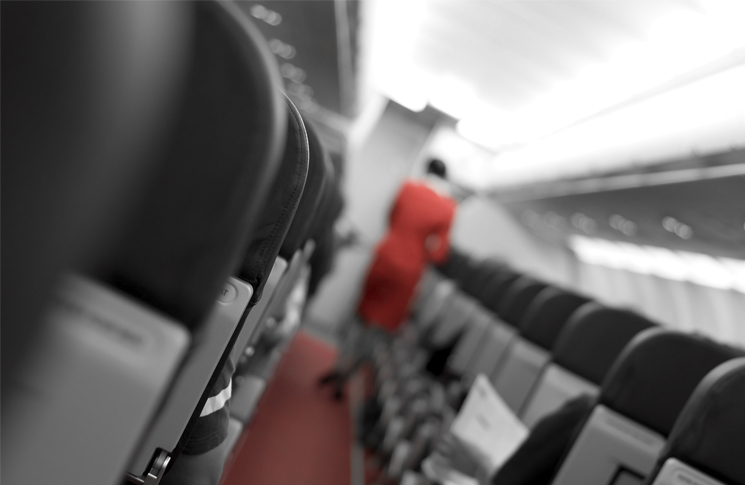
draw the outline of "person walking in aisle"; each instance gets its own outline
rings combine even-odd
[[[447,168],[440,159],[432,159],[428,162],[425,179],[421,180],[411,179],[404,180],[390,212],[388,231],[375,250],[373,261],[368,271],[356,315],[361,323],[361,329],[350,328],[334,368],[319,379],[319,385],[334,384],[334,398],[341,400],[346,381],[364,359],[368,359],[376,341],[395,332],[407,317],[409,305],[425,267],[429,262],[440,263],[446,258],[449,250],[449,233],[457,203],[450,195],[451,188],[447,178]]]

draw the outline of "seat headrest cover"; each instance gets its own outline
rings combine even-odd
[[[457,268],[453,279],[461,289],[465,288],[471,279],[473,279],[480,269],[480,262],[470,257],[466,257],[463,261]]]
[[[495,271],[495,274],[488,282],[481,293],[480,300],[485,307],[495,313],[504,294],[508,291],[510,287],[521,275],[508,269],[504,270]]]
[[[309,230],[309,236],[316,241],[318,250],[319,243],[319,239],[326,230],[332,209],[335,187],[339,180],[339,177],[331,161],[330,157],[324,157],[323,162],[325,183],[323,189],[316,216],[314,217]]]
[[[439,272],[444,276],[451,279],[454,279],[458,267],[463,264],[466,258],[464,253],[451,245],[449,250],[448,257],[441,264],[436,266]]]
[[[327,180],[319,214],[314,221],[310,232],[312,239],[316,242],[316,247],[310,259],[311,273],[308,288],[309,297],[315,294],[321,281],[331,269],[337,245],[334,227],[334,223],[340,209],[341,194],[340,190],[341,178],[330,157],[325,157],[325,164]]]
[[[744,355],[742,351],[720,344],[701,336],[657,328],[646,330],[633,338],[618,358],[603,382],[599,402],[629,418],[665,436],[669,435],[675,421],[696,387],[706,374],[720,364],[735,357]]]
[[[298,207],[303,191],[308,171],[309,157],[308,138],[301,115],[289,99],[285,98],[287,109],[287,132],[285,148],[278,173],[272,185],[268,196],[263,205],[259,223],[251,239],[238,275],[242,280],[252,285],[254,291],[251,302],[255,304],[261,297],[262,291]]]
[[[515,327],[517,327],[526,311],[532,301],[547,285],[532,278],[527,276],[522,276],[513,283],[502,297],[497,308],[497,314],[501,317],[503,321]]]
[[[308,171],[304,189],[296,212],[280,250],[280,255],[287,260],[291,259],[294,253],[301,248],[309,236],[309,231],[314,218],[318,216],[318,211],[324,191],[326,180],[326,171],[324,165],[324,159],[327,155],[313,127],[306,121],[305,126],[307,134],[309,147],[309,158]]]
[[[474,269],[472,274],[465,282],[462,288],[467,293],[473,297],[478,299],[487,284],[494,276],[496,270],[501,268],[501,266],[497,266],[495,262],[486,260],[479,263],[479,267]]]
[[[257,219],[262,201],[277,170],[286,127],[283,101],[275,86],[281,81],[272,55],[258,31],[232,4],[225,2],[196,2],[191,5],[194,11],[190,67],[170,140],[166,144],[163,162],[146,188],[141,202],[132,215],[129,226],[119,239],[116,250],[94,270],[103,280],[147,302],[191,328],[201,322],[211,309],[218,293],[238,263]]]
[[[674,457],[723,482],[734,485],[745,485],[745,437],[745,358],[736,358],[720,365],[713,370],[701,381],[676,421],[666,445],[656,465],[656,469],[650,476],[650,482],[667,458]]]
[[[519,330],[522,337],[549,351],[552,349],[561,331],[574,311],[582,305],[588,302],[588,298],[553,287],[548,287],[541,291],[531,302],[520,323]]]
[[[561,332],[553,348],[553,362],[599,386],[602,382],[613,363],[629,341],[640,332],[656,324],[631,311],[605,307],[595,302],[590,302],[579,307],[572,315]]]

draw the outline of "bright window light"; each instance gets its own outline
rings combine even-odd
[[[663,278],[680,281],[684,281],[688,279],[690,269],[684,260],[677,254],[673,251],[665,248],[648,246],[642,246],[649,254],[651,266],[651,273]]]
[[[745,293],[745,260],[740,260],[728,258],[719,258],[722,263],[732,272],[733,278],[733,287],[738,291]]]
[[[643,246],[622,242],[615,242],[596,238],[574,235],[569,238],[569,245],[579,260],[585,263],[619,269],[641,274],[651,274],[662,278],[679,281],[688,281],[700,285],[720,289],[733,289],[745,294],[745,260],[726,258],[718,258],[705,254],[682,251],[675,251],[659,247]]]
[[[688,264],[690,269],[688,279],[693,282],[701,285],[724,289],[732,288],[734,281],[734,276],[730,270],[723,264],[712,256],[703,254],[680,251],[678,252]]]

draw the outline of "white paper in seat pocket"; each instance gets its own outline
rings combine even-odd
[[[491,474],[506,461],[522,443],[529,433],[528,429],[510,409],[492,386],[485,375],[479,374],[472,386],[463,405],[451,426],[451,432],[459,439],[488,461]]]

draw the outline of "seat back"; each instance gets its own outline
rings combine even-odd
[[[310,229],[315,218],[319,217],[318,210],[326,184],[325,160],[327,155],[313,127],[306,123],[306,130],[308,135],[309,153],[308,173],[303,194],[289,230],[280,250],[280,255],[284,257],[290,261],[286,279],[282,284],[269,312],[269,318],[274,318],[276,322],[284,318],[283,309],[301,274],[302,268],[307,265],[309,259],[315,247],[315,242],[309,247],[307,243],[311,238]]]
[[[264,286],[265,293],[248,315],[239,335],[231,357],[236,361],[248,344],[258,341],[263,328],[283,290],[287,285],[286,281],[299,263],[300,253],[299,249],[308,230],[306,201],[313,209],[318,203],[318,185],[323,182],[323,173],[319,179],[317,157],[311,162],[311,150],[307,129],[297,108],[287,99],[288,113],[288,136],[280,174],[274,182],[270,199],[267,203],[267,210],[262,219],[262,233],[250,243],[243,263],[239,271],[239,278]],[[309,174],[312,184],[307,187]]]
[[[551,358],[551,349],[560,332],[571,315],[582,304],[587,303],[588,299],[553,287],[548,287],[541,291],[532,301],[520,322],[519,333],[511,346],[507,350],[496,374],[492,377],[495,388],[507,405],[516,413],[522,408],[540,374]]]
[[[554,480],[555,485],[582,483],[612,484],[623,478],[623,483],[641,483],[651,470],[678,415],[703,377],[718,365],[737,356],[743,356],[742,352],[701,337],[657,328],[644,331],[630,342],[619,357],[603,383],[598,402],[575,441]]]
[[[305,186],[294,217],[280,248],[280,256],[289,261],[298,251],[302,251],[307,240],[311,238],[310,230],[315,218],[318,217],[318,213],[327,182],[325,164],[326,152],[315,130],[311,124],[303,120],[307,138],[308,148],[308,166]]]
[[[704,485],[745,485],[745,470],[742,460],[745,455],[745,441],[743,434],[745,423],[745,359],[737,358],[720,365],[709,373],[700,383],[676,420],[666,445],[646,483],[654,485],[674,485],[692,483]]]
[[[524,276],[515,279],[499,300],[501,308],[506,309],[504,315],[509,321],[503,320],[501,314],[495,324],[490,326],[486,337],[477,349],[467,367],[466,382],[470,384],[471,380],[479,373],[486,373],[491,379],[500,365],[505,352],[511,344],[516,334],[515,326],[512,322],[519,321],[533,299],[546,285],[528,277]]]
[[[470,384],[478,374],[483,373],[490,377],[494,372],[505,352],[516,335],[515,329],[490,315],[486,331],[483,338],[469,360],[463,375],[466,384]]]
[[[213,386],[231,355],[236,342],[243,333],[255,331],[247,323],[255,305],[262,296],[255,293],[264,289],[271,269],[278,258],[278,252],[295,212],[304,186],[308,163],[308,150],[304,127],[297,111],[289,101],[285,100],[287,111],[287,134],[284,152],[278,172],[263,206],[264,210],[255,229],[239,272],[240,278],[231,278],[231,285],[238,289],[238,294],[242,295],[245,289],[252,289],[248,302],[240,301],[240,305],[233,305],[235,313],[220,326],[220,332],[214,325],[205,340],[187,362],[185,369],[181,372],[156,421],[151,427],[134,461],[140,467],[157,450],[165,450],[177,457],[186,444]]]
[[[501,300],[505,293],[509,290],[511,285],[522,275],[512,271],[507,270],[497,272],[489,281],[480,295],[480,300],[485,307],[496,314]]]
[[[129,6],[100,4],[91,7],[105,18],[156,18],[160,15],[185,22],[184,31],[192,37],[183,40],[188,62],[176,94],[175,115],[168,118],[169,128],[159,134],[162,145],[151,174],[143,184],[140,195],[111,245],[104,245],[86,269],[99,281],[78,277],[59,289],[59,302],[52,311],[53,335],[36,367],[45,402],[27,406],[32,420],[13,420],[23,432],[25,445],[15,446],[11,483],[118,483],[127,463],[169,384],[187,342],[186,328],[193,330],[198,343],[208,334],[206,322],[253,226],[257,203],[265,193],[264,182],[276,171],[275,155],[284,130],[279,113],[279,98],[273,87],[279,77],[267,49],[243,31],[220,3],[182,4],[159,14],[155,4]],[[148,38],[161,38],[156,24]],[[134,29],[133,39],[150,31]],[[95,23],[90,28],[99,31],[107,22]],[[236,291],[232,298],[245,297]],[[41,456],[45,466],[37,466]]]
[[[280,169],[272,185],[257,228],[248,246],[237,276],[254,288],[254,295],[251,301],[253,305],[261,298],[266,279],[280,251],[302,197],[309,166],[309,150],[307,134],[302,118],[296,107],[286,98],[288,129],[287,141]]]
[[[496,312],[500,319],[509,325],[517,327],[530,304],[540,291],[546,288],[547,284],[538,281],[528,276],[521,276],[512,283],[509,288],[501,298],[497,307]]]
[[[473,299],[467,297],[461,292],[457,292],[453,297],[448,305],[441,314],[436,324],[431,330],[428,340],[430,344],[436,348],[441,347],[451,342],[463,329],[471,315],[475,311],[476,303]]]
[[[500,270],[502,266],[494,261],[484,260],[483,261],[477,262],[468,278],[462,286],[462,290],[469,295],[476,298],[488,283],[490,279],[494,276],[496,270]]]
[[[583,393],[597,394],[599,387],[615,360],[630,340],[638,333],[654,325],[652,322],[630,311],[608,308],[593,302],[583,305],[574,312],[562,331],[554,347],[552,361],[546,368],[533,388],[520,414],[524,423],[531,427],[542,417],[558,408],[568,400]]]
[[[312,297],[316,292],[323,278],[331,271],[332,265],[337,248],[337,240],[335,228],[336,222],[344,207],[344,198],[342,192],[342,170],[341,159],[336,157],[325,157],[326,177],[327,181],[319,212],[319,217],[314,218],[310,231],[310,236],[315,243],[315,248],[310,260],[311,271],[308,286],[308,296]],[[340,162],[335,164],[334,160]]]
[[[449,372],[456,375],[462,375],[465,371],[468,364],[481,343],[486,336],[489,326],[492,321],[492,317],[489,312],[479,305],[477,305],[467,323],[467,326],[464,334],[459,341],[448,360],[447,367]]]
[[[185,76],[188,30],[183,6],[139,6],[123,4],[100,6],[90,3],[61,3],[20,2],[2,5],[3,121],[2,125],[3,273],[2,295],[3,307],[2,395],[5,403],[11,392],[6,388],[12,371],[24,368],[46,319],[42,318],[62,272],[88,264],[119,231],[124,215],[139,198],[142,182],[148,179],[158,161],[157,150],[177,103],[169,93],[178,93]],[[142,39],[149,39],[146,50]],[[150,36],[158,32],[157,41]]]

